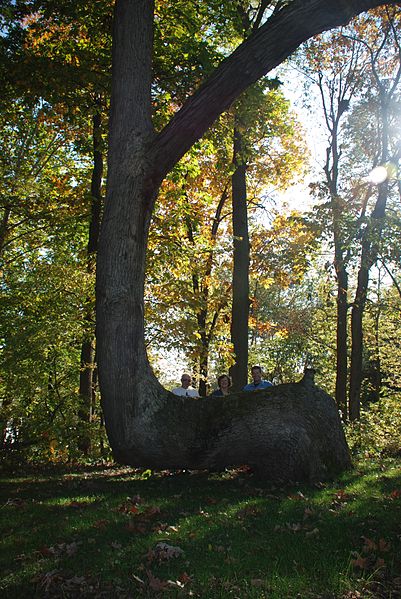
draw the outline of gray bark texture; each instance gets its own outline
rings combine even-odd
[[[134,466],[162,469],[172,468],[211,469],[217,470],[247,464],[265,479],[275,481],[304,481],[311,482],[329,479],[350,466],[350,456],[334,399],[313,383],[313,371],[307,371],[303,379],[298,383],[285,384],[252,393],[243,392],[224,397],[213,397],[197,399],[178,397],[170,393],[161,393],[156,401],[158,407],[144,429],[133,436],[132,446],[115,448],[115,457],[120,461]],[[151,445],[147,433],[152,439]]]

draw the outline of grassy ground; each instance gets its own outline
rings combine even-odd
[[[0,502],[1,536],[1,566],[0,596],[13,598],[34,597],[176,597],[278,599],[399,598],[401,594],[401,461],[362,463],[333,483],[313,486],[273,487],[256,479],[244,469],[217,475],[200,472],[141,472],[127,468],[97,467],[32,471],[2,478]]]

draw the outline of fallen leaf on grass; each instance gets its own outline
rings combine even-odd
[[[38,576],[33,579],[33,582],[38,582],[40,587],[47,593],[48,593],[51,587],[54,583],[58,584],[61,579],[61,573],[59,570],[55,569]]]
[[[161,514],[161,511],[159,507],[153,506],[151,506],[145,510],[141,514],[145,517],[154,517],[152,516],[157,515]]]
[[[359,555],[358,555],[356,559],[352,560],[351,559],[351,563],[354,568],[358,568],[363,570],[367,569],[368,564],[368,560],[369,561],[367,557],[363,557]]]
[[[382,558],[377,558],[377,559],[374,565],[374,569],[380,569],[385,567],[385,560]]]
[[[299,491],[295,494],[290,495],[289,494],[288,499],[295,500],[307,500],[307,497],[304,496],[302,492]]]
[[[148,583],[150,588],[155,591],[163,591],[167,590],[169,586],[167,582],[159,579],[152,574],[151,571],[147,570],[146,572],[148,577]]]
[[[146,534],[146,533],[148,529],[147,524],[144,522],[138,521],[140,522],[134,522],[130,520],[126,526],[126,529],[133,533]]]
[[[237,516],[239,519],[243,519],[249,517],[257,516],[260,514],[260,510],[257,507],[253,506],[248,506],[243,508],[237,512]]]
[[[311,516],[315,515],[315,511],[311,508],[307,508],[309,507],[305,508],[303,518],[305,520]]]
[[[386,541],[386,540],[382,538],[380,539],[379,540],[378,547],[380,552],[386,552],[390,551],[391,547],[391,543]]]
[[[111,547],[114,549],[118,550],[122,548],[122,545],[119,543],[115,541],[114,540],[111,544]]]
[[[306,532],[305,536],[308,537],[313,537],[318,536],[320,531],[319,530],[318,528],[314,528],[313,530]]]
[[[390,494],[390,498],[392,499],[396,499],[401,498],[401,489],[394,489]]]
[[[366,553],[372,552],[377,550],[377,546],[375,542],[371,539],[366,537],[362,537],[363,541],[364,539],[364,544],[362,550],[362,551]]]
[[[64,554],[68,556],[74,555],[78,550],[79,546],[82,542],[73,542],[69,544],[65,543],[60,543],[54,546],[48,547],[45,546],[40,548],[39,552],[45,557],[59,557]]]
[[[108,526],[110,522],[109,521],[109,520],[104,519],[100,519],[96,521],[95,521],[93,525],[93,527],[100,529],[102,529]]]
[[[158,560],[159,562],[171,560],[170,559],[179,557],[184,555],[184,551],[179,547],[170,545],[164,542],[156,543],[156,546],[148,551],[147,556],[148,562],[153,562],[151,561]]]
[[[194,579],[185,572],[183,572],[179,577],[180,583],[181,581],[184,585],[192,582],[193,580]]]

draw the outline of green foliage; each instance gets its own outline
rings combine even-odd
[[[383,397],[377,403],[372,403],[367,407],[362,409],[361,417],[360,421],[348,424],[346,428],[346,432],[347,438],[350,448],[354,455],[364,457],[391,456],[401,456],[401,393],[393,393],[393,394]]]
[[[85,263],[81,263],[85,240],[83,230],[66,229],[58,234],[57,242],[51,238],[51,247],[46,248],[46,239],[42,237],[42,247],[26,255],[22,265],[4,273],[0,301],[0,313],[3,324],[0,353],[0,368],[1,376],[0,391],[2,402],[1,414],[2,430],[12,430],[8,445],[10,449],[25,448],[24,453],[28,459],[68,459],[77,455],[77,444],[86,424],[79,420],[78,381],[81,343],[89,323],[83,318],[86,299],[92,295],[93,279],[85,270]],[[90,428],[96,428],[94,422]]]

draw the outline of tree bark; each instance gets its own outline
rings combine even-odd
[[[362,249],[357,283],[357,287],[352,308],[351,321],[351,333],[352,341],[349,398],[349,414],[350,420],[356,420],[360,418],[360,396],[363,377],[363,318],[366,302],[369,283],[369,275],[371,267],[377,260],[379,252],[379,245],[385,212],[388,194],[388,181],[386,181],[379,186],[378,198],[373,212],[369,222],[364,232],[362,240]]]
[[[178,466],[196,464],[203,467],[253,461],[252,452],[257,453],[257,462],[267,474],[275,471],[273,451],[289,463],[288,471],[294,478],[319,476],[325,470],[341,469],[349,463],[344,448],[338,453],[330,443],[320,452],[303,426],[296,435],[288,420],[297,421],[296,405],[302,400],[314,423],[315,403],[307,404],[309,394],[292,392],[287,403],[280,402],[281,387],[273,390],[274,402],[265,401],[264,395],[242,396],[227,404],[204,400],[199,402],[174,397],[161,387],[150,368],[144,342],[143,300],[146,245],[152,210],[161,181],[182,156],[244,89],[279,64],[304,41],[313,35],[343,23],[356,14],[384,3],[377,0],[294,0],[276,13],[216,69],[214,73],[184,105],[162,132],[156,136],[151,121],[151,95],[153,2],[149,0],[117,0],[115,6],[111,110],[108,167],[108,188],[99,242],[97,277],[97,330],[99,379],[107,430],[115,458],[126,463],[161,465],[160,456],[164,454],[163,463]],[[314,456],[308,473],[304,467],[306,453]],[[280,435],[270,439],[270,421]],[[203,432],[208,426],[212,431],[204,443]],[[340,429],[336,428],[337,436],[334,445],[340,444]]]
[[[349,412],[351,420],[360,419],[360,412],[363,359],[363,318],[368,290],[370,269],[377,261],[380,249],[380,243],[384,221],[389,191],[389,182],[388,179],[378,185],[377,199],[371,216],[367,219],[367,223],[362,235],[360,263],[356,293],[352,309],[351,324],[351,334],[352,340],[349,401]],[[379,96],[381,135],[380,134],[381,148],[380,163],[384,165],[389,161],[389,131],[390,121],[389,112],[390,102],[394,100],[394,96],[401,74],[401,65],[398,69],[397,75],[389,91],[385,82],[381,81],[375,63],[377,55],[371,53],[371,67],[379,92]]]
[[[249,310],[249,240],[247,206],[246,171],[246,164],[243,158],[242,135],[239,128],[234,126],[234,152],[233,161],[235,168],[232,178],[232,212],[233,242],[234,250],[233,254],[232,303],[231,337],[235,358],[235,363],[230,369],[230,374],[232,378],[233,390],[240,390],[247,384],[248,357],[248,332]]]
[[[245,464],[250,466],[261,476],[273,481],[302,481],[311,482],[329,479],[350,466],[350,457],[335,402],[325,392],[314,385],[312,376],[307,372],[304,379],[299,383],[281,385],[257,392],[233,394],[225,398],[212,397],[186,400],[169,394],[165,401],[160,403],[152,425],[152,444],[145,447],[137,443],[134,448],[125,448],[115,453],[117,460],[131,465],[158,469],[170,469],[179,468],[219,470]]]
[[[98,109],[94,114],[92,120],[93,144],[93,165],[91,183],[91,215],[87,248],[87,272],[93,275],[95,267],[95,258],[97,249],[100,227],[102,203],[102,195],[101,191],[103,171],[103,162],[101,138],[102,130],[100,99],[98,103]],[[95,314],[92,306],[92,298],[87,298],[87,303],[85,319],[89,325],[89,330],[82,343],[81,352],[79,386],[79,393],[81,400],[79,415],[84,422],[91,422],[95,403],[95,387],[94,382],[96,342],[94,329]],[[83,434],[78,445],[86,455],[90,449],[91,442],[89,434]]]

